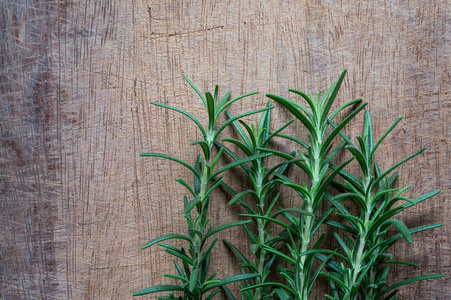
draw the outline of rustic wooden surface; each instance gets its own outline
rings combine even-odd
[[[439,188],[443,193],[401,215],[409,226],[444,222],[444,227],[416,235],[412,246],[402,243],[395,247],[396,257],[418,263],[422,269],[396,268],[394,279],[401,280],[415,274],[445,273],[447,278],[414,284],[401,289],[400,299],[450,299],[451,287],[450,123],[450,76],[451,26],[450,1],[242,1],[102,0],[96,1],[0,0],[0,130],[1,134],[0,159],[0,299],[130,299],[132,292],[151,285],[171,282],[160,275],[172,271],[171,258],[157,247],[140,251],[141,245],[156,236],[172,232],[183,232],[185,224],[181,216],[182,194],[173,179],[187,175],[183,168],[164,160],[139,158],[139,152],[163,152],[194,161],[197,150],[188,145],[199,133],[183,116],[149,105],[151,100],[183,108],[205,120],[201,103],[183,79],[186,75],[203,90],[212,89],[217,83],[224,94],[228,89],[235,95],[256,90],[263,92],[232,107],[235,112],[242,112],[265,106],[265,92],[288,96],[287,88],[316,92],[327,87],[345,67],[348,72],[337,103],[362,96],[369,104],[378,137],[400,114],[406,118],[387,140],[379,154],[385,168],[427,145],[428,151],[402,168],[399,185],[414,184],[409,195],[414,196]],[[236,219],[240,209],[226,207],[226,196],[217,193],[210,214],[215,224]],[[212,269],[223,276],[239,272],[224,246],[217,244]],[[220,235],[245,246],[245,233],[236,227]],[[350,134],[360,133],[362,115],[345,130]],[[279,125],[291,117],[282,109],[277,108],[274,114]],[[288,132],[303,134],[301,126],[293,126]],[[240,182],[227,176],[235,185]]]

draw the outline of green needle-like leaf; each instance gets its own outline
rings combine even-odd
[[[365,103],[363,104],[355,110],[348,116],[338,125],[332,131],[327,137],[324,142],[323,145],[323,149],[325,149],[329,146],[333,139],[347,123],[355,117],[367,104],[368,103]]]
[[[193,292],[197,284],[198,277],[199,271],[199,269],[197,268],[195,268],[192,273],[189,282],[189,291],[192,292]]]
[[[221,184],[223,180],[221,177],[220,179],[215,182],[208,190],[205,194],[204,198],[205,197],[206,198]]]
[[[228,205],[231,205],[242,198],[246,195],[250,194],[254,196],[254,197],[258,197],[258,196],[254,191],[250,190],[246,190],[246,191],[241,192],[237,194],[229,201]]]
[[[143,153],[139,155],[145,157],[158,157],[163,158],[174,161],[188,168],[196,177],[200,179],[201,178],[199,173],[190,165],[184,161],[175,157],[168,155],[160,153]]]
[[[443,226],[443,224],[429,224],[431,225],[426,225],[420,226],[413,228],[409,229],[410,234],[411,234],[427,230],[432,229]],[[387,245],[391,246],[392,245],[398,240],[402,238],[404,236],[400,233],[395,235],[394,236],[387,240]]]
[[[250,221],[251,220],[247,220],[245,221],[238,221],[234,222],[226,223],[214,228],[205,235],[204,240],[205,240],[209,237],[225,229],[235,226],[237,226],[249,223]]]
[[[177,279],[182,281],[183,282],[188,282],[188,280],[184,277],[178,275],[172,274],[163,274],[164,277]]]
[[[302,122],[302,123],[308,130],[312,135],[316,135],[316,132],[313,125],[307,117],[293,104],[291,100],[278,96],[270,94],[266,94],[267,97],[274,100],[282,105],[292,113],[294,117],[295,117]]]
[[[133,296],[137,296],[144,295],[151,293],[159,292],[172,291],[184,291],[184,288],[180,286],[176,285],[157,285],[139,291],[134,293],[133,292]]]
[[[380,181],[384,178],[391,172],[398,167],[416,156],[423,152],[427,148],[424,148],[419,151],[413,154],[400,162],[396,164],[381,175],[375,180],[373,184],[373,188],[375,188]]]
[[[224,243],[234,251],[243,261],[246,265],[251,265],[251,263],[249,261],[241,251],[240,251],[232,244],[226,240],[224,238]]]
[[[186,116],[192,120],[195,123],[202,133],[204,137],[206,136],[206,132],[205,130],[199,121],[193,116],[187,112],[177,108],[163,104],[158,103],[154,102],[150,102],[151,104],[169,109],[173,110],[182,114]]]
[[[288,135],[282,134],[276,134],[276,136],[290,140],[295,142],[303,147],[303,148],[308,149],[308,144],[294,137]]]
[[[321,119],[319,123],[323,125],[326,119],[329,114],[329,111],[332,105],[335,100],[336,96],[337,95],[344,78],[346,73],[346,69],[344,70],[343,70],[338,80],[335,84],[331,93],[326,102],[323,110],[321,115],[322,115]]]
[[[241,138],[247,146],[248,150],[252,148],[252,144],[247,136],[245,132],[239,123],[240,122],[234,121],[232,123],[236,131],[237,131]],[[231,112],[226,111],[226,114],[229,120],[235,118],[229,113]]]
[[[385,224],[391,224],[395,225],[406,240],[411,244],[412,242],[412,237],[408,229],[404,223],[399,220],[393,219],[386,221],[382,226]]]
[[[207,102],[204,96],[203,95],[195,85],[185,76],[184,79],[185,77],[185,79],[188,83],[196,92],[199,96],[200,97],[204,104],[206,109],[208,110]]]
[[[167,234],[154,239],[142,246],[141,249],[144,249],[151,246],[164,240],[173,239],[180,239],[190,241],[190,238],[183,235],[177,234]]]
[[[181,178],[176,178],[175,181],[176,181],[185,187],[190,192],[193,197],[196,197],[196,194],[195,193],[189,184]]]
[[[241,118],[251,115],[269,110],[275,107],[268,107],[270,108],[265,108],[242,114],[234,117],[226,121],[216,132],[214,139],[218,138],[217,137],[222,131],[226,127],[231,123]]]
[[[241,289],[241,291],[245,291],[262,287],[273,287],[275,286],[280,287],[292,294],[295,295],[296,293],[294,290],[283,284],[275,282],[269,282],[267,283],[257,284],[257,285],[246,287]]]
[[[220,281],[219,283],[214,283],[206,287],[205,290],[206,291],[234,282],[239,281],[250,279],[260,276],[259,275],[258,273],[251,273],[249,274],[240,274],[228,277],[221,280]]]
[[[372,149],[370,156],[371,158],[378,147],[385,138],[395,127],[403,118],[404,117],[401,117],[397,119],[390,127],[381,137],[376,143]]]
[[[201,204],[201,200],[197,199],[196,199],[189,201],[186,205],[184,209],[184,214],[186,214],[190,212],[193,208],[200,204]]]
[[[307,101],[309,105],[311,110],[312,110],[312,115],[314,116],[318,115],[317,114],[316,106],[314,102],[309,96],[304,93],[303,92],[292,89],[289,89],[289,91],[299,95]],[[313,119],[312,121],[314,121]]]
[[[351,101],[345,104],[338,108],[335,112],[330,115],[328,119],[332,121],[337,114],[347,107],[348,107],[357,103],[359,103],[363,100],[360,98]]]
[[[282,126],[270,134],[264,139],[263,140],[261,147],[266,147],[271,139],[275,136],[279,134],[280,132],[286,128],[295,121],[295,119],[291,119],[290,121],[286,123]],[[268,131],[269,133],[269,130]]]
[[[214,130],[215,119],[215,103],[213,97],[210,92],[207,91],[206,94],[207,104],[207,108],[209,123],[209,129]]]
[[[390,291],[404,285],[419,281],[433,279],[440,278],[446,276],[443,274],[429,274],[427,275],[423,275],[414,277],[397,283],[387,288],[377,295],[376,298],[378,298]]]
[[[217,107],[222,108],[218,110],[217,115],[219,115],[223,109],[222,106],[223,108],[223,106],[230,97],[231,93],[229,90],[219,101],[217,104]]]
[[[256,94],[258,94],[257,90],[256,92],[251,92],[240,96],[228,102],[224,105],[218,109],[217,115],[215,121],[223,110],[233,103],[243,98]]]
[[[222,141],[229,142],[230,142],[237,146],[248,156],[252,156],[253,154],[251,148],[250,149],[247,145],[240,141],[235,139],[225,138],[226,139],[222,139]]]
[[[205,300],[209,300],[213,299],[214,296],[218,294],[221,290],[222,289],[217,289],[219,290],[214,291],[209,295],[205,298]]]
[[[263,153],[265,154],[259,154],[248,157],[243,158],[229,164],[225,166],[211,175],[211,177],[215,177],[227,170],[236,166],[241,165],[254,160],[259,159],[270,156],[272,154],[268,153]]]
[[[202,140],[198,140],[191,142],[191,145],[197,145],[201,146],[202,150],[203,150],[204,156],[207,159],[211,158],[210,157],[210,147],[206,141]]]

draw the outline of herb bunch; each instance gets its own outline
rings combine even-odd
[[[230,299],[237,300],[225,285],[242,280],[240,299],[245,300],[276,299],[289,300],[307,300],[311,296],[317,277],[323,276],[329,279],[332,295],[324,295],[332,300],[392,300],[397,299],[398,287],[413,282],[445,276],[440,274],[431,274],[414,277],[389,285],[387,280],[392,264],[416,265],[409,262],[398,261],[388,252],[391,246],[403,238],[412,244],[412,234],[441,226],[441,223],[410,228],[394,217],[404,210],[436,195],[438,190],[410,199],[402,195],[409,187],[393,188],[397,175],[394,170],[421,153],[422,149],[383,172],[375,160],[375,152],[383,141],[399,122],[400,118],[374,143],[372,123],[369,111],[365,112],[363,135],[356,137],[358,143],[354,144],[350,138],[342,133],[342,129],[367,105],[359,99],[353,100],[331,111],[346,72],[345,69],[323,96],[320,91],[317,97],[297,90],[289,90],[306,101],[307,106],[277,95],[267,94],[269,100],[266,107],[235,116],[226,110],[229,105],[256,92],[243,95],[229,101],[230,92],[219,98],[217,85],[213,94],[207,91],[204,95],[186,78],[204,104],[209,124],[204,128],[198,119],[184,110],[159,103],[152,104],[178,112],[189,118],[201,132],[202,138],[190,143],[202,149],[194,164],[162,153],[143,153],[142,156],[164,158],[178,163],[189,169],[193,176],[192,184],[181,178],[176,179],[186,190],[183,215],[187,222],[187,234],[168,234],[155,238],[141,248],[147,248],[157,243],[173,256],[176,273],[162,275],[177,280],[180,284],[158,285],[138,291],[134,295],[165,292],[159,299],[195,300],[211,300],[223,289]],[[219,231],[242,224],[249,237],[249,246],[253,256],[248,257],[229,241],[224,241],[241,259],[241,273],[220,279],[209,271],[211,253],[219,237],[214,237]],[[213,193],[220,185],[232,195],[229,205],[237,203],[245,209],[246,214],[240,214],[245,220],[227,223],[214,227],[209,225],[208,211]],[[236,166],[241,166],[249,178],[250,186],[242,192],[225,183],[221,175]],[[274,191],[278,183],[293,189],[299,197],[300,203],[297,207],[274,209],[282,196]],[[271,132],[271,99],[286,108],[295,118]],[[277,137],[292,140],[299,148],[290,154],[270,149],[271,141]],[[323,224],[331,226],[340,249],[322,249],[325,233],[317,233]],[[306,141],[281,132],[296,120],[300,121],[307,131],[308,137]],[[292,165],[307,175],[306,182],[296,182],[283,173]],[[219,135],[228,125],[232,125],[241,139],[225,138],[219,141]],[[339,165],[335,160],[337,155],[345,147],[353,157]],[[358,162],[361,174],[355,175],[344,169],[353,158]],[[240,118],[262,112],[258,125],[244,123]],[[276,283],[270,276],[276,263],[284,263],[277,270],[285,281]],[[335,124],[334,118],[345,109],[357,105],[342,121]],[[268,158],[273,154],[285,160],[274,166],[268,166]],[[218,165],[225,152],[234,161],[219,169]],[[184,243],[185,247],[177,247],[162,242],[170,239],[177,239]],[[334,196],[328,192],[333,185],[341,192]],[[280,226],[284,229],[277,236],[273,232],[273,226]],[[331,215],[335,210],[342,222],[331,220]],[[219,117],[224,112],[229,118],[219,125]],[[321,210],[325,198],[332,205],[327,209]],[[354,209],[347,209],[351,205],[356,205],[359,213],[353,214]],[[334,147],[332,142],[340,137],[340,143]],[[232,143],[230,149],[222,143]],[[398,231],[391,235],[393,226]],[[344,232],[344,239],[337,233]]]

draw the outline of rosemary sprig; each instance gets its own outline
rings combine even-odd
[[[203,155],[200,155],[193,166],[183,160],[161,153],[144,153],[140,156],[165,158],[176,162],[188,168],[193,174],[194,179],[192,187],[182,177],[175,180],[188,190],[190,201],[186,195],[184,199],[184,216],[187,221],[188,235],[176,234],[169,234],[153,239],[141,248],[144,249],[158,243],[170,254],[175,257],[174,262],[177,274],[164,274],[163,276],[180,280],[180,285],[156,285],[134,293],[135,296],[158,292],[169,292],[169,296],[163,297],[163,299],[187,299],[191,300],[212,299],[227,284],[232,282],[250,279],[260,275],[256,273],[240,274],[221,279],[215,279],[216,274],[209,274],[210,254],[217,240],[217,236],[207,247],[207,239],[220,231],[233,226],[246,224],[251,221],[240,221],[223,224],[217,227],[208,226],[209,221],[208,212],[212,192],[222,183],[223,179],[218,176],[228,169],[271,155],[269,154],[260,154],[240,159],[214,171],[223,150],[221,148],[215,157],[212,152],[215,141],[222,130],[229,124],[245,116],[252,114],[269,110],[271,107],[243,114],[230,119],[217,128],[217,121],[219,116],[229,105],[238,100],[257,93],[249,93],[228,101],[231,92],[226,93],[220,100],[218,96],[218,85],[213,95],[207,91],[205,97],[186,77],[187,81],[196,92],[204,103],[208,116],[208,127],[204,128],[199,120],[187,112],[177,108],[157,103],[152,104],[173,110],[186,116],[194,122],[202,133],[203,139],[194,141],[191,145],[200,145]],[[188,249],[179,248],[161,242],[169,239],[178,239],[188,243]],[[181,292],[183,296],[175,297],[173,292]],[[181,266],[177,260],[181,261]]]
[[[279,197],[279,194],[273,196],[272,192],[276,184],[277,174],[283,174],[292,161],[286,161],[277,165],[272,167],[268,167],[265,160],[266,156],[252,161],[250,166],[243,164],[241,165],[252,183],[252,188],[238,193],[229,187],[226,188],[233,196],[228,205],[231,205],[237,202],[243,207],[250,216],[256,227],[256,233],[252,232],[248,224],[243,224],[250,239],[250,248],[255,257],[251,259],[246,257],[240,250],[228,241],[224,241],[242,260],[242,269],[243,273],[249,272],[260,274],[251,282],[245,280],[246,286],[258,285],[268,281],[271,266],[275,259],[275,255],[265,250],[264,247],[275,248],[278,243],[286,232],[284,234],[272,237],[272,229],[269,228],[270,220],[262,218],[251,217],[255,215],[262,217],[272,217],[272,211]],[[241,121],[232,123],[242,140],[238,140],[230,138],[221,139],[222,141],[229,142],[235,145],[248,157],[264,154],[261,148],[266,149],[273,138],[290,124],[294,121],[294,119],[288,122],[272,133],[270,130],[271,124],[271,110],[263,111],[257,127],[253,124],[249,125]],[[249,290],[242,293],[242,298],[258,300],[270,296],[267,286],[253,290]],[[220,145],[229,156],[236,161],[240,160],[239,155],[235,153],[225,146]],[[249,194],[254,203],[246,200]],[[271,108],[271,101],[268,101],[267,108]],[[231,114],[227,112],[229,119],[234,118]]]
[[[330,278],[333,296],[327,295],[331,299],[357,300],[359,293],[365,300],[388,299],[396,299],[397,288],[401,286],[412,282],[445,276],[438,274],[432,274],[415,277],[386,287],[390,264],[404,264],[419,267],[411,263],[392,260],[392,255],[386,251],[401,238],[405,238],[408,242],[412,244],[412,234],[417,232],[442,226],[442,224],[428,225],[410,229],[401,221],[393,217],[404,210],[436,195],[440,190],[434,191],[411,200],[401,195],[411,186],[400,188],[391,188],[398,174],[388,175],[398,167],[423,152],[425,148],[408,157],[382,173],[378,165],[374,160],[374,153],[380,144],[399,122],[402,118],[398,119],[382,136],[378,141],[374,144],[372,125],[370,114],[367,110],[365,114],[363,136],[357,136],[359,148],[343,135],[348,144],[346,147],[357,160],[363,174],[359,180],[355,175],[343,170],[339,172],[345,183],[334,183],[346,192],[333,197],[327,197],[340,213],[337,214],[345,219],[349,225],[343,226],[331,221],[329,224],[345,230],[347,234],[344,241],[336,232],[335,236],[346,256],[346,264],[328,263],[330,272],[324,275]],[[353,216],[341,203],[347,199],[351,200],[360,207],[360,216]],[[398,229],[398,234],[390,238],[388,237],[389,229],[394,226]],[[323,255],[322,260],[328,260]],[[338,284],[339,290],[334,286]],[[397,202],[403,202],[400,206]]]
[[[310,110],[306,107],[293,101],[279,96],[268,94],[267,96],[287,108],[305,127],[309,133],[309,144],[294,138],[290,138],[298,143],[305,152],[297,151],[302,160],[296,160],[293,156],[272,150],[260,149],[263,151],[273,153],[293,162],[293,164],[302,169],[310,178],[310,183],[296,184],[284,176],[280,176],[280,182],[294,189],[302,200],[300,207],[292,210],[299,214],[294,215],[287,211],[282,211],[281,215],[285,216],[288,222],[284,223],[273,218],[271,220],[285,228],[290,236],[287,245],[289,252],[288,256],[277,250],[269,247],[263,247],[269,252],[275,254],[288,263],[291,267],[285,268],[280,267],[280,272],[286,279],[289,285],[278,283],[265,283],[257,286],[271,285],[276,288],[276,292],[281,299],[288,299],[307,300],[321,267],[313,273],[314,254],[320,252],[319,247],[324,237],[323,233],[315,242],[314,235],[324,220],[329,216],[333,209],[328,210],[320,215],[319,210],[326,188],[334,178],[349,161],[344,163],[330,174],[327,175],[329,164],[341,147],[343,143],[333,150],[332,141],[340,131],[367,103],[360,106],[328,133],[329,124],[328,119],[332,119],[345,108],[361,101],[361,99],[356,99],[345,104],[329,115],[332,106],[345,75],[345,71],[343,71],[337,82],[332,85],[321,99],[321,92],[316,100],[312,96],[296,90],[289,90],[302,97],[308,103]],[[324,253],[332,252],[327,250],[320,250]]]

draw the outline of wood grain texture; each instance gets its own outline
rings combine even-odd
[[[449,299],[451,292],[451,204],[450,116],[451,6],[450,1],[326,1],[100,0],[96,1],[28,0],[0,0],[0,154],[0,299],[130,299],[132,292],[151,285],[172,282],[161,275],[172,271],[171,258],[157,246],[142,251],[138,248],[152,238],[162,234],[185,231],[185,223],[181,215],[183,194],[173,179],[189,175],[182,167],[164,160],[139,158],[141,152],[164,152],[193,162],[198,150],[188,145],[200,135],[184,117],[150,105],[149,100],[183,108],[205,121],[201,103],[182,78],[187,75],[201,90],[212,89],[219,83],[222,94],[231,89],[232,96],[256,90],[262,93],[232,106],[237,113],[265,106],[267,92],[288,96],[287,88],[316,92],[329,86],[344,68],[349,69],[336,105],[360,96],[369,102],[377,137],[400,115],[406,117],[380,149],[379,156],[385,169],[418,149],[427,146],[426,152],[400,169],[399,185],[414,184],[409,195],[414,196],[439,188],[443,193],[401,215],[409,226],[443,222],[445,227],[415,235],[413,245],[401,243],[395,247],[395,257],[419,264],[422,269],[396,268],[393,280],[402,280],[412,275],[443,272],[447,278],[413,284],[400,290],[400,299]],[[223,276],[238,273],[237,263],[223,245],[217,245],[211,269]],[[240,209],[226,206],[227,197],[217,192],[210,213],[214,224],[234,220]],[[246,245],[245,233],[236,227],[220,235],[242,246]],[[275,108],[276,126],[292,118],[282,109]],[[345,131],[354,135],[361,131],[361,115]],[[302,136],[303,129],[296,124],[287,131]],[[297,200],[286,193],[284,203],[295,205]],[[229,176],[225,177],[239,188],[243,181]],[[290,146],[282,141],[274,147]]]

